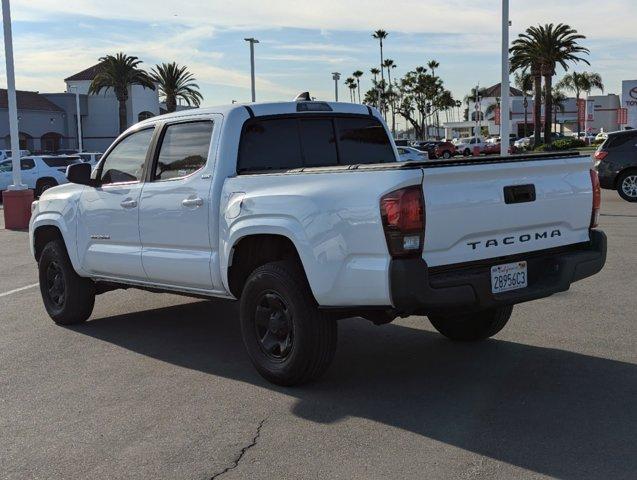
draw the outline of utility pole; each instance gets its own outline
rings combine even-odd
[[[251,86],[252,102],[256,101],[255,77],[255,72],[254,49],[254,44],[260,42],[256,39],[251,37],[252,38],[245,38],[244,40],[250,43],[250,52],[251,74]]]
[[[340,80],[341,76],[342,75],[338,72],[333,72],[332,75],[332,79],[334,80],[335,84],[335,102],[338,102],[338,81]]]
[[[502,66],[500,115],[501,133],[501,146],[500,155],[505,156],[509,154],[510,120],[510,115],[509,111],[510,105],[510,83],[509,60],[509,0],[502,0]]]

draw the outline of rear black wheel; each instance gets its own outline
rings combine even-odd
[[[38,180],[35,191],[35,195],[38,197],[42,195],[48,189],[58,185],[56,181],[52,179],[43,179],[39,181]]]
[[[337,339],[337,328],[335,320],[318,309],[302,271],[294,261],[281,261],[269,263],[258,268],[249,276],[241,296],[240,317],[243,340],[250,359],[260,374],[272,383],[288,386],[302,384],[317,378],[325,372],[332,360],[335,352]]]
[[[632,170],[619,175],[617,182],[617,189],[620,196],[625,200],[631,202],[637,202],[637,171]]]
[[[448,159],[452,157],[451,152],[450,152],[446,150],[446,151],[443,152],[442,156],[444,159]]]
[[[63,243],[59,240],[50,241],[44,248],[39,259],[39,285],[45,308],[50,317],[58,324],[67,325],[84,322],[89,318],[93,310],[95,295],[94,281],[80,277],[74,270]]]
[[[513,306],[506,306],[477,312],[443,315],[431,315],[427,317],[438,332],[452,340],[459,341],[476,341],[485,339],[493,336],[504,328],[512,314]]]

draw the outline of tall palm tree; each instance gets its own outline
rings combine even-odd
[[[568,25],[560,23],[556,25],[550,24],[530,27],[514,41],[510,50],[513,54],[511,61],[511,68],[515,65],[524,69],[535,66],[537,75],[537,67],[543,77],[546,91],[545,100],[545,114],[544,137],[547,144],[551,143],[552,122],[551,118],[552,106],[552,78],[555,74],[555,67],[559,64],[565,71],[569,69],[569,62],[589,62],[579,55],[589,53],[588,49],[578,44],[578,41],[587,38]]]
[[[598,89],[604,92],[604,87],[601,75],[597,73],[590,72],[584,72],[580,73],[576,72],[571,72],[573,73],[565,75],[556,87],[565,90],[575,92],[577,105],[579,109],[581,92],[589,94],[594,89]],[[581,126],[578,114],[577,126],[578,138],[581,131]]]
[[[348,77],[344,82],[347,87],[348,87],[350,96],[350,102],[354,103],[355,99],[353,95],[353,91],[356,87],[356,83],[354,78],[352,77]],[[354,88],[351,87],[353,86]]]
[[[160,95],[165,99],[167,111],[173,113],[176,109],[178,97],[182,99],[190,106],[200,107],[199,106],[203,98],[196,83],[193,74],[188,71],[186,66],[179,66],[177,63],[173,62],[168,64],[164,63],[153,68],[151,75],[153,79],[158,85]]]
[[[370,72],[373,76],[373,81],[376,82],[377,82],[377,76],[381,73],[379,69],[375,67],[374,67],[370,69]]]
[[[427,64],[428,67],[431,71],[432,76],[435,76],[435,70],[441,65],[435,60],[430,60]]]
[[[533,87],[534,82],[533,77],[530,73],[526,72],[522,72],[520,73],[516,73],[514,78],[514,82],[517,88],[523,92],[524,120],[524,137],[525,139],[528,135],[527,127],[528,123],[528,98]]]
[[[131,85],[140,85],[144,88],[155,89],[155,85],[151,77],[143,70],[138,67],[143,62],[137,58],[139,57],[129,56],[121,52],[114,55],[109,55],[99,58],[100,64],[98,73],[93,79],[89,87],[88,93],[97,95],[103,90],[107,91],[112,88],[119,103],[119,130],[121,134],[127,127],[127,112],[126,103],[129,95],[128,90]]]
[[[364,74],[364,72],[360,70],[355,70],[352,75],[356,79],[358,95],[358,102],[361,103],[360,81],[360,79]]]
[[[382,94],[384,94],[384,76],[383,69],[384,65],[383,52],[383,40],[387,38],[388,34],[385,30],[380,29],[375,31],[372,35],[372,37],[379,40],[380,50],[380,69],[382,88]],[[382,99],[381,102],[382,104]]]
[[[395,111],[393,102],[394,96],[392,95],[393,91],[393,87],[391,79],[391,70],[396,68],[397,66],[392,59],[385,59],[383,63],[383,67],[387,69],[388,79],[388,87],[389,91],[387,96],[389,101],[390,107],[392,114],[392,130],[395,135]]]
[[[553,104],[553,114],[554,118],[553,122],[557,130],[558,116],[558,112],[563,114],[565,111],[565,104],[568,99],[566,95],[560,88],[554,87],[552,92]]]

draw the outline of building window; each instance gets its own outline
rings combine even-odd
[[[57,152],[60,148],[61,140],[62,136],[58,133],[54,132],[48,132],[41,137],[41,149],[46,152]]]
[[[151,112],[147,111],[143,111],[138,114],[138,121],[141,121],[146,120],[153,117],[155,115]]]

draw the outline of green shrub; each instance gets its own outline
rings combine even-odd
[[[533,150],[539,152],[556,151],[575,149],[581,148],[586,146],[586,143],[582,140],[575,138],[563,138],[556,140],[550,145],[542,144],[537,147]]]

